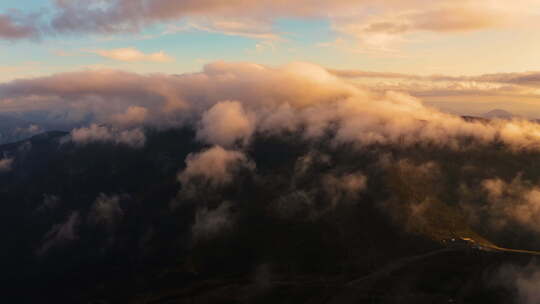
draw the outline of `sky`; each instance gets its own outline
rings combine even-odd
[[[249,62],[272,66],[281,66],[294,62],[310,62],[334,71],[354,82],[374,89],[403,91],[445,111],[463,114],[479,114],[493,107],[505,109],[526,117],[540,117],[536,84],[531,82],[485,81],[481,75],[528,75],[540,70],[540,45],[538,41],[540,2],[532,0],[503,1],[489,0],[442,0],[438,1],[416,0],[338,0],[334,1],[312,0],[287,1],[283,0],[178,0],[30,0],[20,1],[4,0],[0,4],[0,82],[8,83],[16,79],[26,79],[76,71],[110,69],[146,74],[151,73],[181,74],[198,72],[211,62]],[[374,77],[352,71],[381,73]],[[448,78],[434,80],[434,75]]]

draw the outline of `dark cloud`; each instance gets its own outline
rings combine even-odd
[[[516,292],[517,296],[516,302],[520,304],[532,304],[540,302],[540,291],[538,287],[540,283],[540,268],[535,263],[531,263],[525,266],[506,265],[500,268],[497,279],[506,287],[512,289]]]
[[[64,222],[54,225],[45,235],[43,239],[43,243],[37,252],[38,255],[43,255],[47,253],[53,247],[69,243],[69,242],[77,240],[79,238],[78,233],[78,227],[81,223],[80,216],[78,211],[73,211],[75,212],[70,213]]]

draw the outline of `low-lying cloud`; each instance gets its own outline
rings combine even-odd
[[[102,193],[96,199],[91,208],[88,218],[91,223],[98,225],[102,225],[106,227],[112,227],[120,221],[121,221],[124,215],[124,212],[120,205],[121,196],[116,195],[108,196]]]
[[[43,239],[43,243],[37,252],[38,255],[42,255],[46,254],[49,250],[56,246],[59,246],[76,240],[79,238],[78,233],[78,228],[81,222],[80,219],[79,211],[71,212],[64,222],[54,225],[45,235]]]
[[[540,302],[540,291],[538,287],[540,284],[540,268],[535,263],[531,263],[528,265],[524,266],[504,265],[499,271],[497,279],[506,287],[511,289],[517,293],[517,303],[522,304],[534,304]]]
[[[192,235],[195,240],[206,240],[225,232],[233,227],[234,223],[231,212],[232,203],[228,202],[224,202],[214,209],[210,209],[207,207],[202,207],[197,210],[195,217],[195,222],[192,227]]]
[[[244,166],[252,169],[254,165],[247,159],[246,155],[239,151],[227,150],[219,146],[215,146],[199,153],[189,155],[186,159],[186,168],[179,174],[178,178],[182,185],[186,186],[193,180],[198,180],[210,186],[214,186],[215,187],[225,185],[232,182],[236,171],[239,167]]]
[[[522,179],[520,175],[508,182],[498,178],[492,179],[487,179],[482,182],[482,188],[486,193],[488,200],[488,204],[483,207],[490,217],[490,222],[494,228],[502,229],[511,224],[516,224],[535,232],[540,232],[540,225],[538,225],[540,218],[540,187]]]
[[[307,139],[315,139],[325,135],[330,130],[336,134],[332,144],[354,144],[360,146],[392,144],[408,147],[419,144],[461,149],[466,141],[471,145],[485,145],[500,143],[515,151],[540,149],[540,125],[527,120],[493,121],[467,120],[427,106],[420,100],[403,92],[374,90],[337,76],[317,65],[306,63],[295,63],[280,67],[272,67],[249,63],[232,63],[218,62],[207,65],[202,72],[182,75],[142,75],[111,70],[69,73],[11,82],[0,85],[0,111],[21,113],[36,111],[49,112],[75,124],[91,120],[94,124],[73,131],[71,135],[75,142],[84,143],[101,141],[138,146],[144,144],[144,134],[137,127],[151,126],[155,127],[190,126],[196,129],[198,140],[227,147],[237,144],[247,144],[254,134],[276,134],[298,131]]]
[[[201,125],[197,133],[197,137],[201,140],[208,143],[224,146],[229,146],[240,140],[244,142],[248,141],[255,130],[255,118],[246,113],[241,103],[236,101],[224,101],[218,103],[202,114]]]
[[[339,176],[329,174],[323,177],[323,182],[324,188],[327,193],[330,200],[334,206],[340,201],[353,201],[358,198],[361,192],[367,188],[367,182],[368,178],[364,174],[360,172],[356,172],[354,173],[350,173]]]
[[[105,126],[101,126],[96,124],[93,124],[88,127],[85,127],[72,130],[70,134],[70,140],[76,144],[83,145],[93,143],[110,143],[130,146],[136,148],[144,146],[146,139],[144,132],[138,128],[126,130],[121,130]]]

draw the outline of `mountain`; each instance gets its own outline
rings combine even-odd
[[[39,124],[16,116],[17,115],[3,114],[0,117],[0,144],[9,143],[19,141],[25,139],[43,132],[48,130],[43,124]]]
[[[498,119],[511,119],[515,117],[513,114],[507,111],[500,109],[495,109],[481,115],[484,118],[493,119],[497,118]]]
[[[510,303],[515,296],[511,277],[502,277],[504,266],[526,267],[536,252],[508,251],[501,247],[534,250],[540,248],[535,232],[499,214],[493,219],[482,212],[500,201],[491,202],[481,185],[496,176],[513,183],[512,194],[530,187],[523,180],[540,180],[539,153],[518,154],[499,145],[464,152],[435,146],[400,147],[381,145],[370,148],[328,145],[328,139],[307,140],[297,133],[256,135],[244,155],[235,150],[206,146],[199,142],[193,129],[145,129],[146,144],[139,148],[112,142],[74,142],[66,132],[49,132],[18,142],[0,146],[0,156],[11,161],[0,174],[0,198],[3,208],[0,218],[2,284],[9,298],[18,303],[52,302],[62,303],[394,303],[399,299],[408,303]],[[491,226],[504,220],[508,226]]]
[[[61,112],[53,114],[47,112],[37,111],[28,111],[30,112],[19,113],[15,112],[11,113],[4,113],[0,114],[0,144],[11,143],[23,140],[44,132],[55,130],[70,130],[87,124],[89,120],[80,118],[78,122],[71,122],[67,113]]]

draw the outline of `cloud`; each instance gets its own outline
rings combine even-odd
[[[432,32],[448,34],[458,34],[464,32],[504,28],[529,27],[536,22],[533,14],[534,0],[523,0],[516,3],[505,3],[487,0],[447,0],[439,1],[409,0],[405,1],[387,0],[382,1],[354,0],[321,1],[307,0],[288,1],[282,0],[231,0],[226,2],[214,0],[185,0],[177,1],[155,0],[107,0],[90,3],[86,0],[56,0],[49,14],[42,18],[36,18],[40,22],[30,21],[15,23],[9,19],[5,22],[4,37],[11,39],[32,37],[37,30],[48,35],[55,35],[69,33],[94,33],[107,34],[140,32],[152,26],[166,24],[168,33],[192,29],[246,37],[263,41],[277,41],[281,39],[279,34],[274,31],[273,26],[280,20],[293,18],[327,20],[338,37],[337,41],[326,44],[351,50],[362,51],[396,51],[396,45],[409,41],[408,35],[419,32]]]
[[[431,82],[452,82],[456,83],[461,82],[470,82],[509,84],[521,85],[525,86],[536,87],[540,86],[540,72],[534,71],[515,73],[501,73],[487,74],[472,76],[461,76],[435,75],[423,76],[419,75],[398,73],[386,72],[377,72],[357,70],[347,70],[327,69],[328,72],[339,77],[356,79],[354,78],[364,78],[368,79],[372,78],[379,79],[390,79],[413,80]]]
[[[247,141],[255,131],[254,117],[245,111],[241,103],[237,101],[224,101],[219,102],[203,114],[200,128],[197,132],[197,138],[211,144],[215,144],[223,146],[230,146],[239,141]]]
[[[120,130],[101,125],[93,124],[88,127],[79,128],[71,131],[70,136],[71,141],[77,144],[83,145],[91,143],[97,143],[101,142],[127,145],[136,148],[144,146],[146,139],[144,132],[138,128],[129,130]]]
[[[0,160],[0,173],[4,172],[8,172],[8,171],[12,170],[12,165],[14,161],[14,159],[12,158],[3,158],[1,159]]]
[[[38,31],[36,27],[32,23],[29,18],[14,17],[13,13],[9,15],[7,14],[0,14],[0,39],[14,40],[18,39],[29,38],[33,38],[38,35]],[[15,15],[20,15],[16,13]]]
[[[516,224],[529,230],[535,232],[540,232],[540,225],[538,224],[540,220],[540,187],[524,180],[519,175],[509,182],[506,182],[498,178],[491,179],[487,179],[482,182],[482,187],[487,195],[487,200],[488,204],[475,211],[488,215],[491,226],[498,230],[504,229],[511,224]]]
[[[57,12],[51,26],[58,31],[72,31],[103,32],[107,33],[114,32],[138,31],[142,28],[153,24],[180,20],[187,17],[194,18],[201,17],[210,19],[214,17],[255,21],[259,20],[265,22],[272,19],[287,16],[311,16],[323,14],[320,10],[331,8],[335,5],[307,5],[309,1],[288,2],[282,1],[246,1],[236,0],[225,2],[210,0],[197,1],[193,0],[185,0],[173,2],[161,0],[146,1],[142,0],[124,0],[108,1],[107,6],[97,5],[89,5],[83,0],[74,1],[56,1]],[[338,1],[338,8],[352,1]]]
[[[311,170],[315,165],[320,164],[331,165],[331,157],[328,155],[320,152],[316,150],[310,150],[306,155],[299,157],[296,161],[294,170],[295,176],[301,177],[310,176]]]
[[[56,246],[64,244],[79,239],[78,235],[77,230],[80,223],[80,219],[79,212],[73,211],[67,218],[63,223],[57,224],[52,227],[45,235],[43,239],[43,243],[37,252],[38,255],[43,255],[47,253],[50,249]]]
[[[89,125],[71,132],[74,141],[82,143],[102,141],[140,146],[144,143],[144,134],[137,128],[150,126],[165,127],[190,126],[196,130],[198,139],[206,143],[230,146],[236,143],[247,144],[254,134],[299,132],[307,139],[316,139],[326,135],[331,130],[335,136],[332,145],[351,144],[362,146],[394,144],[409,146],[420,144],[460,149],[468,145],[488,145],[500,143],[515,151],[540,149],[540,125],[527,120],[495,121],[466,120],[461,117],[442,112],[429,106],[399,87],[384,87],[368,86],[333,74],[323,67],[307,63],[294,63],[279,67],[271,67],[257,64],[216,62],[208,65],[199,73],[176,75],[155,74],[145,75],[109,70],[87,71],[14,81],[0,85],[0,112],[17,112],[22,113],[36,111],[51,113],[52,121],[57,122],[59,116],[68,123]],[[460,93],[461,87],[453,90]]]
[[[348,37],[355,40],[347,47],[351,50],[364,51],[395,51],[395,47],[407,41],[403,37],[410,33],[421,32],[432,32],[452,34],[488,29],[501,28],[507,26],[512,26],[513,22],[511,13],[491,4],[487,1],[439,1],[431,3],[412,1],[404,1],[403,5],[396,5],[396,3],[379,5],[379,10],[373,14],[363,14],[361,20],[357,14],[340,16],[334,19],[333,28],[338,32],[344,34],[333,44],[339,47],[340,43],[345,45]]]
[[[240,20],[219,20],[214,18],[211,20],[195,20],[182,26],[172,25],[167,28],[166,34],[189,31],[203,31],[213,33],[218,33],[230,36],[238,36],[267,42],[267,44],[284,40],[277,34],[272,32],[270,25],[251,20],[244,21]]]
[[[426,103],[453,113],[459,113],[469,115],[480,115],[496,108],[504,108],[522,117],[535,118],[540,117],[540,109],[535,105],[540,101],[539,86],[540,73],[536,72],[508,73],[502,73],[467,76],[432,75],[426,76],[385,72],[375,72],[356,70],[329,70],[330,73],[344,79],[348,79],[371,90],[383,92],[390,90],[406,93],[421,99]]]
[[[112,227],[117,223],[122,220],[124,213],[120,205],[120,196],[116,195],[108,196],[102,193],[96,198],[96,199],[92,206],[88,217],[89,221],[95,224],[103,225],[107,227]]]
[[[340,175],[332,174],[327,174],[322,177],[322,186],[329,202],[331,202],[330,209],[335,208],[340,203],[344,203],[348,204],[353,203],[357,200],[361,192],[363,192],[367,187],[367,176],[360,172],[354,172]]]
[[[82,0],[56,2],[57,14],[52,25],[59,30],[66,30],[105,31],[103,32],[137,30],[146,25],[189,17],[206,16],[223,16],[255,20],[259,19],[264,20],[283,17],[320,17],[327,16],[333,19],[353,19],[371,11],[386,16],[391,14],[399,16],[398,20],[404,20],[410,23],[410,27],[430,30],[457,31],[487,27],[501,22],[498,14],[515,12],[513,10],[504,10],[508,6],[492,4],[488,1],[470,1],[466,0],[448,1],[441,1],[434,3],[419,0],[397,1],[379,1],[375,3],[365,0],[358,1],[350,0],[340,0],[330,3],[320,2],[314,3],[310,0],[302,0],[293,2],[264,0],[254,1],[231,0],[225,3],[213,0],[185,0],[174,2],[159,0],[146,1],[142,0],[124,0],[108,1],[107,5],[88,5]],[[385,27],[371,29],[382,31]],[[441,14],[446,18],[440,18]]]
[[[540,291],[538,287],[540,283],[540,270],[536,264],[532,263],[525,266],[506,265],[502,266],[499,270],[497,279],[506,287],[513,289],[517,295],[519,304],[532,304],[540,302]]]
[[[178,178],[184,187],[194,180],[200,180],[211,186],[218,186],[225,185],[233,181],[236,170],[242,166],[253,168],[253,165],[242,152],[236,151],[226,150],[219,146],[215,146],[211,148],[196,154],[190,154],[186,159],[186,168],[179,174]]]
[[[119,61],[132,62],[146,62],[165,63],[174,61],[174,59],[163,51],[158,52],[154,53],[150,53],[146,54],[134,48],[117,48],[119,49],[103,50],[94,50],[88,52],[94,53],[103,57]]]
[[[324,176],[323,183],[329,196],[339,201],[342,196],[348,199],[355,199],[359,193],[367,188],[367,177],[363,174],[359,172],[354,173],[350,173],[339,176],[331,175]]]
[[[146,108],[138,106],[129,106],[125,113],[118,114],[114,115],[112,120],[120,125],[127,126],[140,125],[144,123],[148,115],[148,111]]]
[[[192,235],[195,240],[208,239],[225,232],[232,227],[234,223],[231,212],[232,203],[228,202],[223,202],[216,209],[211,209],[204,207],[197,210],[195,217],[195,222],[192,227]]]

